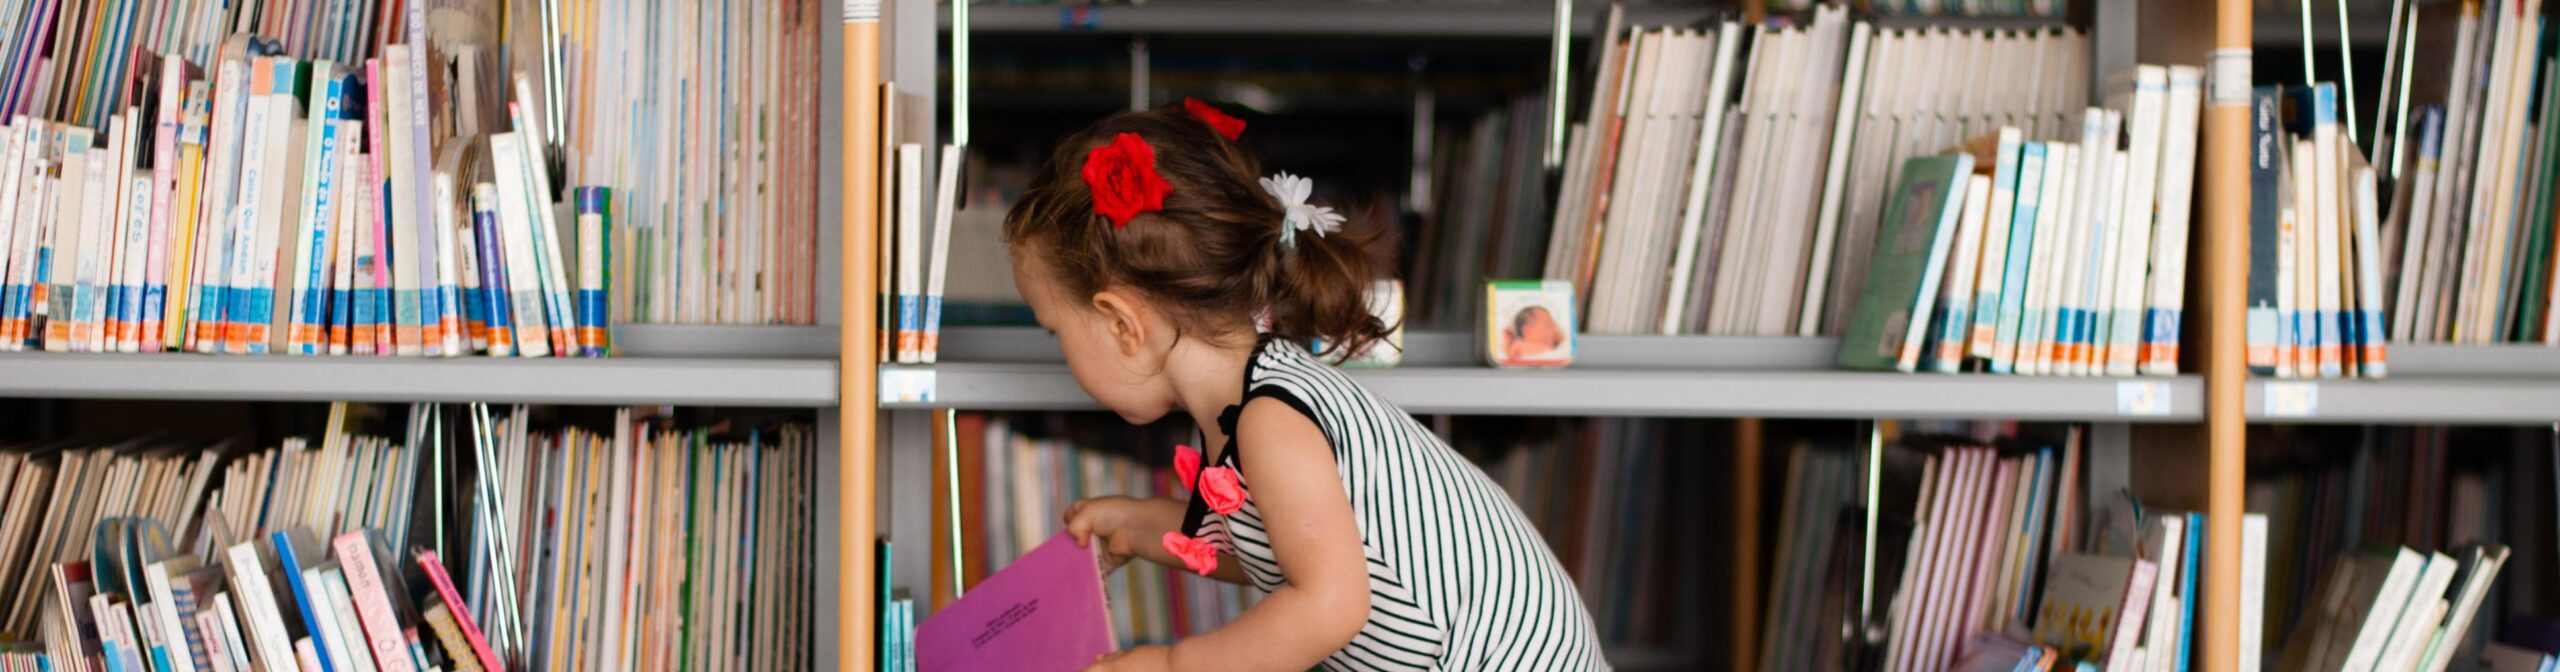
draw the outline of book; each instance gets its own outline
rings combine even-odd
[[[1878,239],[1883,242],[1860,296],[1858,316],[1844,336],[1838,363],[1844,367],[1914,371],[1918,365],[1920,347],[1963,203],[1958,182],[1971,171],[1972,158],[1966,153],[1913,159],[1902,167],[1903,177]]]
[[[1080,670],[1101,655],[1116,650],[1104,602],[1103,579],[1094,551],[1077,546],[1071,537],[1060,533],[1027,553],[915,627],[916,663],[925,671],[975,669],[1002,661],[1002,666],[1025,670]]]
[[[1559,367],[1571,364],[1576,351],[1576,331],[1573,326],[1574,304],[1570,287],[1561,281],[1492,280],[1485,283],[1488,321],[1484,334],[1487,363],[1500,367]]]

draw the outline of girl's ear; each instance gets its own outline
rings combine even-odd
[[[1135,356],[1147,350],[1149,322],[1144,317],[1145,305],[1135,297],[1112,289],[1106,289],[1095,294],[1091,299],[1091,305],[1097,316],[1106,322],[1106,328],[1114,344],[1124,356]]]

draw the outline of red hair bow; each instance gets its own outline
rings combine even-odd
[[[1185,98],[1183,104],[1185,109],[1189,114],[1210,127],[1217,133],[1231,142],[1238,140],[1246,125],[1244,121],[1229,115],[1211,105],[1193,98]]]

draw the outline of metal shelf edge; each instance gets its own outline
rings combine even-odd
[[[758,407],[826,407],[836,405],[837,366],[833,359],[739,359],[626,357],[595,359],[559,359],[237,356],[174,354],[0,353],[0,396],[27,397],[206,400],[544,403],[588,405],[649,404]]]

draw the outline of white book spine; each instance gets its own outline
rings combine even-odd
[[[539,126],[529,122],[529,111],[518,108],[517,113],[522,135],[525,173],[536,226],[532,232],[538,272],[542,281],[540,296],[554,326],[574,324],[574,312],[571,308],[563,254],[560,250],[557,207],[550,199],[548,185],[553,184],[547,165],[538,152],[546,145]],[[516,79],[517,100],[538,100],[532,95],[529,80],[520,73]],[[553,351],[568,351],[568,333],[555,328],[550,335]]]
[[[522,174],[523,149],[519,138],[510,132],[489,137],[493,166],[496,172],[495,197],[499,207],[500,237],[504,240],[508,296],[513,312],[517,349],[524,357],[545,357],[551,354],[534,251],[532,201]]]
[[[922,146],[907,142],[896,147],[898,173],[895,178],[897,190],[896,280],[895,297],[895,357],[899,363],[921,363],[920,305],[923,225],[925,169]]]
[[[301,223],[292,248],[291,286],[275,288],[289,306],[288,354],[319,354],[325,329],[323,317],[328,289],[328,268],[336,213],[342,125],[335,122],[344,96],[343,81],[334,75],[334,67],[324,60],[313,69],[320,93],[314,96],[309,117],[311,138],[306,152],[300,208]]]
[[[2156,225],[2156,197],[2165,113],[2166,69],[2156,66],[2140,66],[2133,72],[2130,109],[2125,118],[2131,145],[2126,172],[2116,180],[2124,192],[2112,226],[2121,234],[2110,261],[2115,273],[2109,284],[2113,295],[2103,298],[2109,328],[2098,336],[2104,345],[2102,361],[2107,375],[2128,376],[2136,374],[2145,285],[2151,258],[2152,233]]]
[[[287,639],[282,613],[274,601],[275,594],[256,548],[256,542],[246,542],[226,549],[233,597],[242,604],[244,633],[250,637],[258,667],[268,670],[295,671],[300,669],[291,643]]]
[[[415,145],[425,136],[405,133],[404,122],[417,112],[410,109],[417,101],[397,90],[381,95],[387,110],[383,135],[389,150],[382,158],[390,193],[387,201],[390,243],[387,247],[395,257],[389,260],[392,316],[384,322],[392,326],[394,353],[401,356],[424,356],[427,314],[424,307],[426,284],[434,279],[420,275],[432,267],[432,257],[422,257],[408,244],[421,240],[422,228],[428,225],[428,195],[417,193],[423,186],[422,177],[411,172],[425,162],[424,149]],[[385,51],[383,71],[390,83],[405,83],[417,65],[410,50],[395,46]]]
[[[2172,66],[2167,70],[2166,125],[2158,191],[2158,231],[2156,235],[2148,304],[2144,318],[2140,363],[2142,373],[2149,375],[2175,375],[2178,365],[2188,246],[2203,77],[2198,69],[2188,66]]]
[[[2375,668],[2406,604],[2414,593],[2428,560],[2406,548],[2401,548],[2390,562],[2386,576],[2367,613],[2349,616],[2362,625],[2355,628],[2351,647],[2341,669],[2345,672],[2364,672]]]
[[[1851,29],[1847,63],[1835,109],[1835,116],[1818,208],[1813,248],[1808,259],[1810,265],[1796,335],[1803,337],[1819,336],[1826,312],[1824,302],[1830,295],[1828,284],[1844,201],[1852,151],[1863,109],[1861,103],[1870,66],[1869,53],[1873,30],[1871,24],[1861,21]],[[1700,182],[1693,183],[1693,190],[1703,191],[1703,174]],[[1692,196],[1694,209],[1703,196],[1699,193]],[[1674,278],[1685,277],[1686,273],[1677,273]]]
[[[936,363],[938,356],[942,303],[949,273],[948,264],[956,210],[960,207],[962,195],[958,189],[963,158],[963,149],[955,145],[944,145],[942,151],[936,199],[934,203],[935,216],[930,253],[928,257],[928,278],[924,295],[921,355],[923,363]],[[601,287],[602,277],[595,279],[597,287]]]
[[[330,637],[328,654],[338,669],[350,672],[378,672],[373,656],[364,643],[348,597],[342,573],[337,568],[325,571],[310,569],[303,572],[317,611],[317,619]]]
[[[150,175],[139,170],[136,164],[142,142],[147,139],[139,125],[141,119],[139,111],[129,109],[122,122],[127,134],[125,151],[118,164],[118,182],[122,187],[118,209],[121,224],[110,304],[109,326],[100,339],[101,351],[139,352],[138,334],[145,264],[151,247],[151,218],[154,192]]]
[[[196,231],[193,311],[195,328],[184,337],[196,352],[218,352],[221,348],[223,322],[228,318],[227,287],[230,278],[233,208],[246,147],[256,146],[244,137],[248,131],[248,113],[256,97],[250,94],[250,62],[236,51],[246,42],[236,41],[227,47],[217,73],[212,127],[207,148],[204,184],[199,188]]]
[[[115,214],[119,189],[114,181],[115,161],[122,153],[122,124],[110,126],[108,144],[103,152],[94,152],[85,166],[83,197],[80,213],[81,244],[73,296],[73,328],[71,349],[75,351],[95,351],[92,337],[102,325],[108,271],[115,248],[118,219]]]
[[[1927,369],[1943,373],[1955,373],[1962,364],[1966,350],[1966,335],[1971,331],[1970,305],[1974,291],[1973,283],[1978,259],[1985,237],[1983,229],[1988,216],[1992,176],[1970,175],[1966,180],[1961,214],[1954,242],[1939,289],[1939,300],[1942,306],[1931,319],[1930,327],[1936,331],[1931,338],[1938,346],[1923,359]]]
[[[1998,329],[2013,237],[2015,213],[2022,187],[2021,183],[2023,131],[2013,127],[2001,127],[1997,133],[1992,181],[1980,261],[1973,281],[1966,283],[1972,286],[1973,315],[1965,337],[1965,358],[1993,360],[1998,348]],[[2014,254],[2024,255],[2026,250],[2016,250]]]
[[[2066,214],[2073,205],[2071,187],[2075,185],[2078,151],[2076,145],[2066,142],[2046,143],[2044,186],[2040,189],[2035,238],[2023,304],[2019,315],[2015,351],[2012,355],[2012,371],[2021,375],[2041,375],[2045,373],[2046,347],[2051,341],[2051,303],[2056,292],[2053,286],[2060,274],[2058,259],[2067,252],[2070,227]]]

